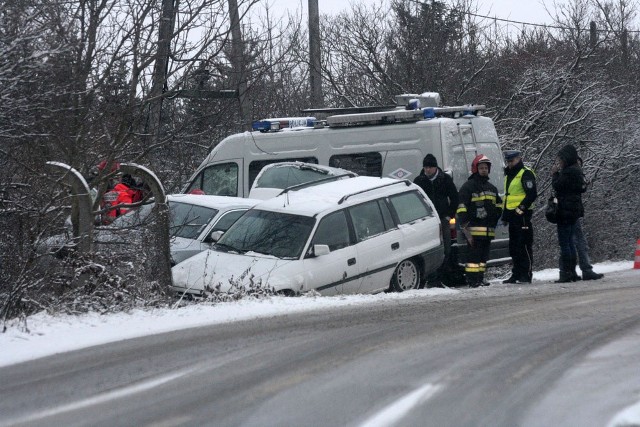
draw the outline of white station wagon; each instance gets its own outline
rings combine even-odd
[[[420,287],[426,275],[436,270],[443,260],[443,250],[440,221],[432,203],[420,188],[407,180],[402,181],[388,178],[355,177],[291,191],[260,203],[245,213],[218,241],[212,249],[200,253],[173,267],[173,289],[178,292],[201,296],[215,289],[224,292],[232,292],[234,287],[248,287],[257,283],[288,295],[314,290],[324,295],[382,292],[388,289],[399,291]]]

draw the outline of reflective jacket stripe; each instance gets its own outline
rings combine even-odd
[[[479,272],[485,272],[486,270],[486,264],[484,263],[468,263],[466,264],[465,265],[465,271],[470,273]]]
[[[472,226],[467,228],[472,236],[488,236],[495,237],[495,229],[492,227]]]

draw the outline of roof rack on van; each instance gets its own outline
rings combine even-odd
[[[340,127],[370,125],[385,124],[407,122],[412,122],[439,117],[451,117],[456,118],[481,115],[481,112],[487,108],[483,105],[465,105],[467,106],[445,107],[429,107],[409,110],[405,109],[396,109],[387,111],[367,113],[329,116],[327,120],[328,127]]]
[[[311,114],[350,114],[370,112],[388,111],[388,110],[396,108],[396,105],[387,105],[385,106],[375,106],[353,107],[314,108],[301,110],[302,113]]]
[[[350,173],[346,173],[338,175],[332,175],[325,178],[320,179],[298,184],[291,186],[287,187],[280,192],[277,196],[288,193],[289,191],[296,190],[312,186],[319,184],[336,180],[346,177],[354,177],[358,175],[350,171]]]
[[[341,204],[345,201],[350,197],[356,195],[371,191],[386,187],[403,183],[407,186],[411,186],[411,181],[404,179],[406,180],[399,180],[395,182],[384,184],[371,188],[364,190],[359,191],[345,195],[338,201],[338,204]]]

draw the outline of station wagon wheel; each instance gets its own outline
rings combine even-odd
[[[420,283],[420,271],[416,262],[410,259],[408,259],[399,263],[395,270],[391,280],[391,289],[399,292],[411,289],[417,289]]]

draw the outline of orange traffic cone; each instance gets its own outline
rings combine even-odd
[[[634,269],[640,269],[640,238],[637,242],[637,244],[635,252]]]

